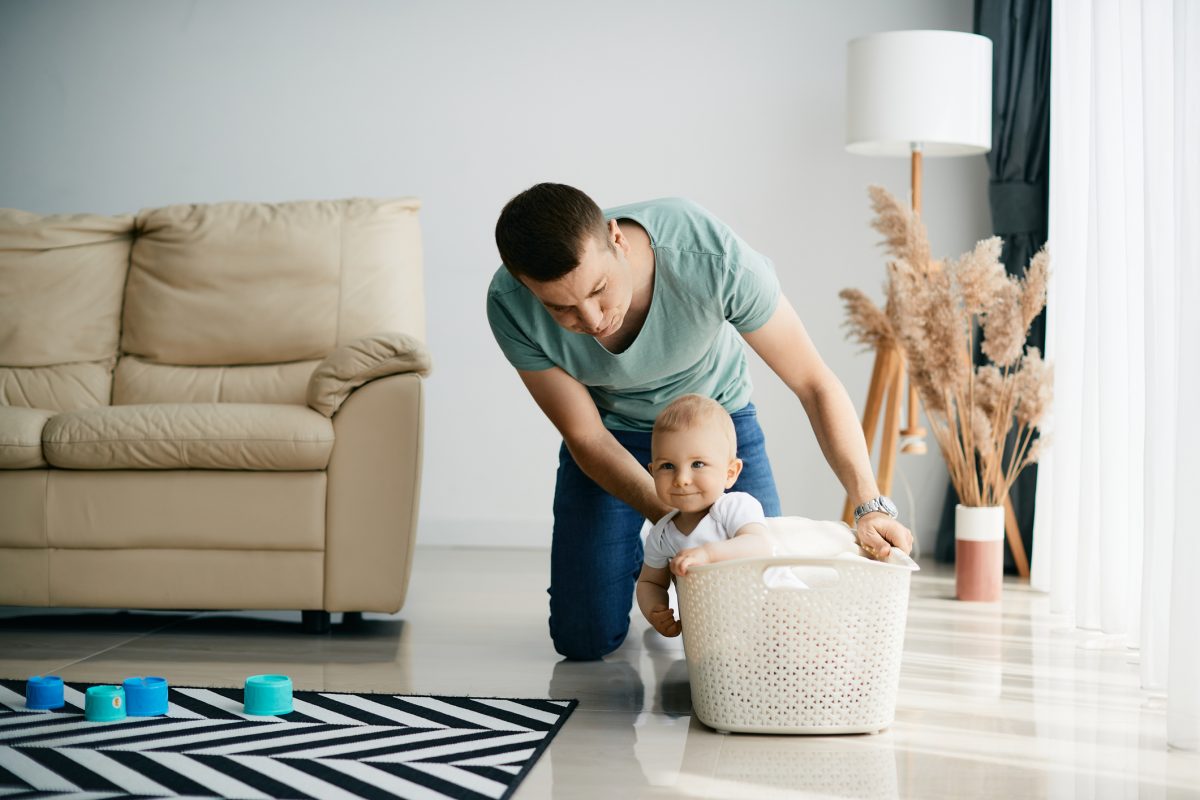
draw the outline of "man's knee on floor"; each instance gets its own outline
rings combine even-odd
[[[551,624],[551,634],[555,649],[560,655],[573,660],[597,660],[614,651],[622,644],[628,632],[629,620],[627,616],[624,620],[606,625],[597,620],[581,620],[579,624],[562,624],[555,620]]]

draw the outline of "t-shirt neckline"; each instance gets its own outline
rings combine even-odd
[[[589,338],[601,352],[614,359],[620,359],[632,351],[644,338],[658,306],[660,281],[658,251],[654,235],[642,220],[627,214],[612,218],[618,221],[625,219],[633,220],[646,232],[654,258],[653,277],[653,283],[650,304],[640,330],[632,342],[622,352],[616,353],[609,350],[593,336]]]

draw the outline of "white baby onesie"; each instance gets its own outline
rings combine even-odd
[[[679,511],[672,511],[661,519],[650,531],[645,542],[644,563],[652,568],[664,568],[680,550],[732,538],[744,526],[751,523],[766,524],[765,514],[759,501],[750,494],[742,492],[727,492],[717,499],[707,514],[690,534],[682,534],[672,521]]]

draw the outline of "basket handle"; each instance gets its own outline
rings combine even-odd
[[[836,570],[847,567],[912,571],[919,571],[920,568],[913,559],[902,551],[893,547],[887,560],[882,562],[861,557],[848,553],[833,557],[774,556],[769,557],[731,560],[689,567],[689,572],[704,572],[717,569],[723,569],[735,566],[745,567],[761,565],[765,568],[791,566],[831,567]]]
[[[802,592],[817,591],[836,587],[841,581],[841,573],[832,567],[824,565],[819,566],[811,565],[796,567],[769,565],[762,565],[756,568],[759,580],[764,584],[768,592],[782,591],[791,592]],[[768,573],[774,570],[779,571],[773,580],[768,577]],[[801,574],[797,574],[796,569],[802,570]]]

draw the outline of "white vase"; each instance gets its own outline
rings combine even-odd
[[[961,600],[984,602],[995,602],[1001,600],[1005,516],[1003,506],[971,507],[958,504],[955,511],[956,565],[956,597]]]

